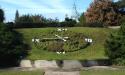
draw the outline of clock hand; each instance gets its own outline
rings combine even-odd
[[[66,40],[62,38],[62,39],[65,43],[67,40]]]
[[[55,34],[55,36],[64,41],[65,43],[67,40],[60,36]]]
[[[70,37],[65,37],[63,38],[68,39]]]
[[[58,35],[55,34],[55,36],[61,39],[62,39],[62,37]]]

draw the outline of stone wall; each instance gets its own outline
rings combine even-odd
[[[32,62],[29,60],[22,60],[20,63],[20,67],[29,67],[34,68],[49,69],[61,69],[59,68],[64,69],[80,69],[85,67],[98,66],[109,66],[110,65],[108,60],[83,60],[85,61],[77,60],[62,60],[58,61],[54,60],[50,61],[46,60],[37,60]]]
[[[37,68],[59,68],[57,64],[56,65],[56,61],[52,60],[53,61],[41,60],[36,60],[34,63],[34,67]]]

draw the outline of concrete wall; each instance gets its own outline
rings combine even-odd
[[[109,66],[110,65],[108,60],[83,60],[85,61],[77,60],[62,60],[60,64],[60,61],[52,60],[53,61],[43,60],[37,60],[32,62],[29,60],[22,60],[20,63],[20,67],[26,67],[39,68],[46,69],[50,68],[53,69],[51,68],[56,69],[61,69],[59,68],[66,69],[80,69],[85,67],[98,66]]]
[[[37,68],[59,68],[57,64],[56,65],[56,61],[52,60],[54,61],[41,60],[36,60],[34,63],[34,67]]]

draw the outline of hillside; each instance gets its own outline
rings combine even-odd
[[[40,28],[24,29],[17,29],[18,32],[22,33],[25,39],[25,41],[33,48],[30,51],[30,53],[28,57],[26,58],[29,59],[33,60],[40,59],[46,59],[50,60],[54,59],[58,60],[56,59],[77,59],[81,60],[86,59],[101,59],[105,58],[103,59],[108,58],[105,55],[104,48],[104,44],[106,39],[110,32],[114,31],[113,29],[103,28],[95,28],[79,27],[75,27],[71,28],[68,28],[68,31],[76,32],[78,33],[82,33],[87,36],[88,36],[93,39],[93,43],[91,45],[84,49],[78,50],[80,51],[69,52],[65,54],[60,54],[60,55],[55,52],[51,52],[39,49],[36,48],[32,42],[32,39],[37,36],[42,34],[46,34],[46,33],[51,30],[55,30],[58,28]]]

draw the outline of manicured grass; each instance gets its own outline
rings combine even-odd
[[[39,71],[0,71],[0,75],[44,75],[43,72]]]
[[[88,71],[81,71],[81,75],[125,75],[125,70],[115,70],[117,71],[113,70],[115,71],[111,70],[92,70],[94,71],[90,70]]]
[[[59,55],[53,52],[48,52],[43,50],[39,50],[36,48],[34,46],[31,40],[33,37],[43,34],[41,33],[45,33],[50,30],[55,30],[58,28],[40,28],[24,29],[18,29],[16,30],[23,34],[24,37],[26,42],[28,42],[28,43],[32,48],[28,57],[26,58],[28,59],[35,60],[39,59],[43,60],[42,59],[52,60],[63,59],[61,60],[66,59],[75,59],[73,60],[78,59],[76,60],[80,59],[79,60],[89,59],[87,60],[92,59],[103,59],[108,58],[105,55],[104,48],[104,44],[106,39],[110,32],[114,31],[116,30],[105,28],[95,28],[79,27],[71,27],[73,28],[68,28],[69,31],[77,32],[79,33],[83,33],[83,34],[88,36],[92,38],[93,40],[93,44],[86,48],[75,52],[69,53],[64,54],[66,55]]]
[[[125,70],[90,70],[86,71],[82,71],[81,70],[80,75],[125,75]],[[44,75],[44,73],[40,71],[0,71],[0,75]]]

